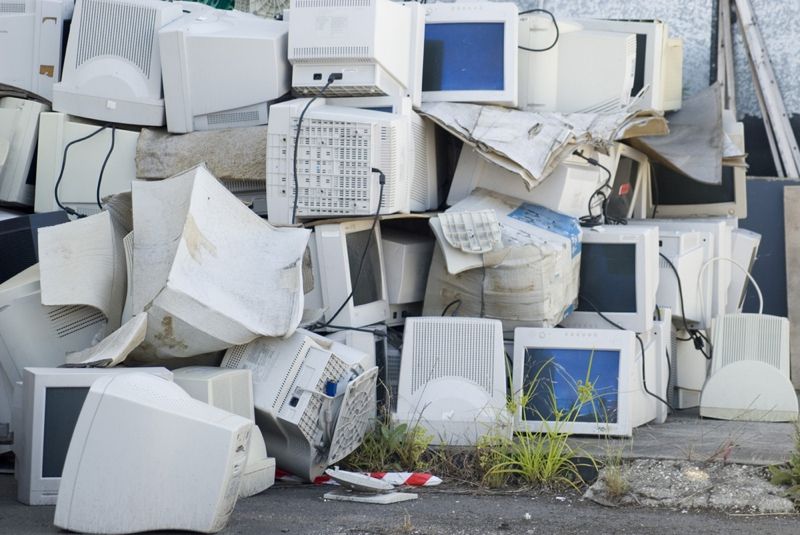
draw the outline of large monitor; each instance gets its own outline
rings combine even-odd
[[[423,6],[416,2],[394,2],[387,0],[327,0],[323,2],[303,0],[292,0],[290,5],[288,58],[292,65],[292,88],[300,96],[312,96],[319,93],[326,85],[325,96],[345,96],[349,97],[385,95],[410,97],[415,105],[420,105],[421,69],[424,23]]]
[[[291,71],[287,58],[288,23],[267,19],[246,13],[214,9],[194,15],[189,14],[159,30],[159,43],[167,126],[168,132],[177,133],[232,127],[267,124],[268,104],[289,92]]]
[[[421,425],[433,438],[433,443],[451,446],[475,446],[481,437],[511,437],[511,419],[507,411],[507,379],[502,324],[499,320],[456,317],[423,317],[408,319],[405,324],[395,420],[411,425]]]
[[[7,203],[17,205],[32,206],[34,201],[34,190],[36,179],[36,169],[33,163],[36,155],[40,113],[49,110],[47,106],[38,102],[10,97],[0,98],[0,203]]]
[[[597,312],[624,328],[639,333],[649,332],[652,328],[659,280],[658,227],[634,227],[626,225],[612,225],[584,229],[582,236],[579,299],[577,308],[562,322],[563,326],[577,328],[616,329]]]
[[[532,13],[519,16],[519,108],[531,111],[541,111],[569,113],[612,112],[621,110],[629,103],[636,73],[637,47],[636,36],[632,33],[585,30],[580,24],[564,20],[558,21],[558,38],[553,22],[549,17]],[[553,48],[545,49],[555,42]]]
[[[393,324],[403,324],[406,317],[420,315],[425,295],[426,283],[436,241],[429,232],[415,233],[405,229],[388,227],[385,222],[382,231],[382,251],[384,255],[388,301],[390,309],[388,323]],[[427,228],[427,220],[423,222]]]
[[[335,325],[347,327],[360,327],[386,321],[389,315],[387,282],[380,226],[376,224],[373,231],[371,220],[359,220],[335,224],[317,225],[314,230],[313,239],[312,263],[315,270],[315,287],[319,286],[325,321]]]
[[[356,368],[316,342],[304,330],[300,329],[287,339],[259,338],[249,344],[232,348],[225,353],[221,366],[229,368],[244,368],[252,371],[256,421],[262,431],[268,451],[275,456],[278,467],[311,482],[324,473],[325,468],[345,457],[361,444],[375,409],[377,368],[372,368],[359,374]]]
[[[422,82],[422,100],[427,102],[442,101],[489,103],[513,107],[517,105],[518,11],[516,4],[503,2],[461,2],[426,4],[424,50]]]
[[[682,39],[669,37],[667,24],[657,20],[615,20],[581,19],[574,22],[581,25],[585,31],[614,32],[628,35],[633,33],[636,37],[636,60],[633,86],[630,93],[632,98],[643,92],[641,101],[634,106],[638,109],[653,109],[659,111],[680,110],[682,103],[682,86],[683,44]]]
[[[0,4],[0,50],[6,51],[0,57],[0,83],[22,88],[52,101],[52,85],[60,80],[63,51],[63,46],[69,21],[72,16],[74,0],[3,0]]]
[[[82,407],[91,386],[97,379],[111,375],[131,372],[150,373],[168,380],[172,380],[172,373],[163,368],[54,368],[26,367],[22,379],[22,392],[23,400],[21,428],[14,430],[15,441],[14,448],[16,459],[15,475],[17,482],[17,500],[29,505],[55,505],[71,438]]]
[[[138,125],[162,126],[165,122],[158,37],[158,30],[164,25],[181,17],[184,13],[178,4],[156,0],[77,0],[65,57],[65,66],[61,81],[53,86],[53,110],[101,121]]]
[[[410,171],[409,152],[409,118],[405,116],[375,111],[326,105],[324,99],[318,99],[311,104],[303,118],[297,148],[295,142],[300,114],[310,101],[300,99],[273,105],[270,110],[267,147],[267,197],[269,222],[275,224],[291,224],[293,220],[340,216],[345,217],[375,215],[379,206],[382,214],[410,211],[408,175]],[[386,177],[381,198],[380,173]],[[296,177],[299,191],[294,187]]]
[[[560,329],[516,328],[514,336],[513,376],[513,396],[518,401],[515,427],[516,431],[622,436],[630,436],[633,428],[655,418],[656,409],[645,402],[641,380],[641,354],[634,332],[611,329]]]
[[[17,217],[0,221],[0,251],[8,252],[0,258],[0,283],[2,283],[38,262],[38,228],[56,225],[68,222],[66,213],[61,211],[38,214],[22,215]]]
[[[155,530],[222,531],[236,504],[252,426],[251,421],[194,399],[171,381],[143,373],[126,373],[99,378],[90,387],[73,432],[65,462],[53,521],[57,527],[71,531],[88,533],[130,533]]]
[[[85,215],[90,215],[100,210],[96,203],[97,185],[102,176],[100,195],[101,199],[106,196],[131,190],[131,183],[136,177],[136,148],[139,132],[117,128],[113,132],[108,128],[87,139],[74,143],[65,151],[67,144],[90,135],[104,126],[86,122],[62,113],[42,113],[40,121],[38,150],[36,164],[37,173],[34,208],[36,212],[46,212],[60,209],[56,201],[55,190],[59,174],[62,178],[57,190],[61,204]],[[103,171],[104,160],[111,153]],[[111,151],[112,134],[114,143]]]

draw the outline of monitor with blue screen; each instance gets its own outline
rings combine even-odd
[[[481,2],[477,3],[439,3],[426,5],[422,86],[422,100],[489,103],[511,106],[517,105],[517,61],[518,7],[512,3]]]

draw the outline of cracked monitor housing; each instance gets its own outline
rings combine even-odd
[[[499,2],[425,3],[425,28],[422,82],[422,101],[427,102],[441,101],[485,103],[516,107],[518,88],[517,76],[518,46],[518,9],[516,4]]]
[[[278,225],[291,224],[296,201],[296,220],[330,217],[374,216],[380,205],[380,214],[405,213],[412,211],[426,211],[439,205],[433,137],[433,125],[414,113],[398,114],[326,104],[325,99],[319,98],[312,103],[303,117],[297,152],[297,177],[299,196],[295,197],[294,147],[299,117],[309,100],[300,99],[273,105],[270,109],[270,121],[267,138],[267,202],[269,223]],[[385,177],[384,187],[380,185],[380,171]]]
[[[9,85],[29,91],[52,101],[52,86],[61,78],[62,60],[62,53],[74,5],[73,0],[0,0],[0,50],[4,51],[0,56],[0,83]]]
[[[598,312],[625,329],[640,333],[649,332],[652,328],[659,278],[659,233],[657,227],[635,227],[627,225],[591,227],[582,232],[580,279],[578,306],[560,325],[567,327],[579,328],[616,329],[596,312]]]
[[[161,64],[159,54],[158,32],[161,27],[179,18],[184,14],[180,5],[156,0],[77,0],[64,62],[65,66],[61,81],[53,86],[53,110],[105,122],[152,126],[163,126],[165,121],[165,112],[162,94]]]
[[[164,368],[55,368],[30,367],[25,369],[22,378],[23,407],[21,429],[14,429],[16,462],[15,473],[18,491],[17,497],[20,502],[30,505],[55,505],[69,444],[84,401],[92,384],[101,377],[128,372],[150,373],[172,381],[172,373]]]
[[[627,35],[634,34],[636,38],[636,61],[633,86],[630,94],[632,98],[644,91],[641,100],[634,104],[634,109],[653,109],[661,112],[680,109],[682,104],[682,87],[683,43],[682,39],[669,37],[667,24],[657,20],[618,20],[580,19],[571,22],[581,25],[585,31],[602,32],[614,32]]]
[[[34,163],[36,154],[40,112],[50,110],[47,106],[38,102],[10,97],[0,98],[0,203],[6,203],[25,206],[33,206],[36,180],[36,169]]]
[[[558,23],[559,34],[553,47],[545,51],[535,52],[519,48],[519,107],[528,111],[553,111],[565,113],[608,113],[622,110],[631,101],[637,63],[637,40],[634,34],[603,31],[587,31],[580,24],[561,19]],[[549,47],[557,37],[551,18],[539,14],[520,15],[519,34],[519,45],[531,49],[543,49]]]
[[[327,83],[331,75],[341,76],[327,87],[323,95],[341,97],[378,96],[409,97],[415,106],[420,105],[421,74],[424,22],[423,6],[416,2],[394,2],[387,0],[292,0],[289,13],[289,29],[288,58],[292,65],[292,88],[298,96],[312,96],[318,94]]]
[[[642,388],[635,383],[640,366],[636,364],[638,347],[634,332],[612,329],[557,329],[517,328],[514,333],[513,378],[513,390],[516,396],[521,396],[527,403],[518,405],[515,421],[515,432],[550,432],[557,428],[559,433],[595,435],[630,436],[633,428],[648,417],[634,413],[641,401],[638,391]],[[591,382],[591,391],[580,388]]]
[[[289,24],[241,12],[214,9],[201,11],[196,15],[190,14],[158,31],[168,132],[175,133],[267,124],[269,104],[289,92],[291,71],[286,55]]]

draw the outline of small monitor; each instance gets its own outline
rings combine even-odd
[[[507,413],[507,383],[502,324],[499,320],[456,317],[423,317],[408,319],[405,325],[399,381],[396,420],[411,425],[420,424],[432,437],[433,443],[452,446],[468,446],[477,444],[481,437],[511,437],[510,417]]]
[[[427,102],[442,101],[489,103],[515,107],[517,103],[518,11],[516,4],[499,2],[426,3],[424,50],[422,76],[422,100]]]
[[[746,180],[745,168],[722,165],[721,184],[709,184],[698,181],[653,161],[652,165],[651,192],[649,202],[649,217],[678,218],[713,216],[732,216],[738,218],[747,218]]]
[[[22,378],[22,389],[23,403],[21,429],[14,429],[15,438],[16,474],[18,488],[17,499],[29,505],[55,505],[65,461],[73,432],[84,402],[94,381],[102,377],[134,371],[154,374],[168,380],[172,378],[172,373],[163,368],[44,368],[30,367],[25,369]]]
[[[633,84],[630,93],[632,98],[642,93],[642,99],[633,106],[637,109],[653,109],[659,111],[680,110],[682,103],[682,84],[683,44],[681,38],[669,38],[667,24],[657,20],[615,20],[581,19],[574,22],[581,25],[584,30],[596,32],[614,32],[627,35],[634,34],[636,38],[636,60]]]
[[[67,214],[61,211],[24,215],[0,221],[0,251],[7,251],[0,260],[0,283],[2,283],[38,262],[38,229],[44,227],[66,223],[68,219]]]
[[[35,212],[48,212],[60,209],[56,201],[55,190],[58,178],[61,173],[61,181],[57,188],[61,204],[85,215],[91,215],[100,211],[96,203],[97,185],[101,179],[100,195],[101,199],[108,195],[130,191],[132,182],[136,177],[136,148],[139,132],[117,128],[113,132],[114,146],[111,150],[112,130],[108,128],[85,140],[75,143],[65,152],[66,144],[88,136],[104,126],[93,124],[65,114],[52,112],[41,114],[36,165]],[[101,169],[110,150],[110,156],[101,177]]]
[[[37,139],[40,112],[50,110],[47,106],[38,102],[3,96],[0,100],[0,203],[27,206],[33,206],[36,177],[36,168],[34,162],[36,157]]]
[[[633,218],[645,218],[647,214],[647,201],[650,188],[650,171],[649,160],[645,155],[633,148],[618,142],[611,156],[612,164],[609,168],[613,175],[613,179],[607,201],[606,216],[618,220],[625,220]]]
[[[518,400],[515,427],[516,431],[623,436],[630,436],[634,422],[633,410],[640,397],[634,394],[642,387],[631,381],[636,375],[638,347],[634,332],[611,329],[558,329],[516,328],[514,336],[513,376],[513,397]]]
[[[64,44],[68,27],[72,14],[75,0],[4,0],[0,5],[0,49],[6,52],[0,55],[0,83],[10,85],[36,94],[48,100],[52,100],[52,85],[60,80]]]
[[[630,102],[636,69],[636,36],[632,33],[600,31],[587,31],[579,23],[563,20],[558,21],[558,38],[551,18],[533,13],[519,16],[519,108],[531,111],[550,111],[566,113],[619,112]],[[541,51],[525,50],[546,48],[555,42],[551,49]]]
[[[53,522],[57,527],[74,532],[123,533],[163,530],[183,530],[212,533],[224,528],[237,502],[252,426],[251,421],[194,399],[171,381],[145,373],[126,373],[103,377],[92,383],[73,431],[65,462]]]
[[[289,92],[291,71],[287,58],[288,23],[264,18],[243,12],[213,9],[187,15],[159,30],[159,42],[167,126],[169,132],[175,133],[266,124],[269,104]]]
[[[316,96],[325,86],[324,96],[357,97],[376,96],[409,97],[415,106],[420,104],[421,73],[424,21],[423,6],[417,2],[394,2],[387,0],[328,0],[324,1],[292,0],[290,4],[288,58],[292,65],[292,89],[300,96]],[[339,77],[327,84],[332,75]]]
[[[53,86],[53,110],[100,121],[137,125],[162,126],[165,121],[158,36],[158,29],[184,15],[179,4],[157,0],[77,0],[65,55],[65,66],[61,81]]]
[[[318,224],[314,230],[315,253],[312,259],[319,276],[315,278],[320,288],[325,321],[342,327],[360,327],[386,321],[388,317],[388,293],[381,235],[379,223],[372,231],[372,221],[367,219],[334,224]]]
[[[639,333],[645,333],[652,329],[659,277],[658,264],[658,228],[654,226],[648,227],[632,227],[625,225],[614,225],[588,228],[582,234],[579,296],[577,308],[561,324],[567,327],[605,329],[618,328],[602,318],[598,312],[621,327]]]

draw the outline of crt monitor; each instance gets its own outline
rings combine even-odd
[[[639,333],[649,332],[652,328],[659,279],[658,262],[658,228],[620,225],[587,228],[582,235],[580,279],[578,306],[561,324],[567,327],[607,329],[617,328],[600,316],[598,312],[621,327]]]
[[[47,213],[24,215],[0,221],[0,250],[6,252],[0,260],[0,283],[2,283],[38,262],[38,228],[56,225],[68,222],[67,213],[60,211]]]
[[[159,39],[167,128],[170,133],[184,133],[192,131],[267,124],[268,104],[289,92],[291,71],[287,58],[288,23],[264,18],[246,13],[213,9],[202,11],[196,15],[189,14],[159,30]]]
[[[63,469],[73,431],[85,399],[93,382],[101,377],[133,371],[150,373],[171,381],[172,373],[163,368],[44,368],[31,367],[25,369],[22,379],[23,410],[21,424],[23,428],[14,430],[15,437],[16,475],[18,489],[17,500],[30,505],[55,505]]]
[[[0,100],[0,203],[27,206],[32,206],[34,201],[34,190],[36,179],[35,163],[40,112],[50,110],[47,106],[38,102],[3,96]]]
[[[517,105],[518,9],[516,4],[499,2],[426,3],[424,50],[422,84],[422,100],[427,102],[442,101],[489,103],[513,107]]]
[[[613,112],[621,110],[630,102],[636,68],[636,36],[632,33],[585,30],[581,24],[565,20],[558,21],[558,38],[553,22],[549,17],[536,13],[520,15],[519,32],[519,108],[531,111],[553,111],[565,113],[596,112]]]
[[[292,65],[292,86],[295,93],[301,96],[314,96],[325,88],[324,96],[356,97],[375,96],[409,97],[417,107],[420,103],[422,45],[424,22],[423,6],[417,2],[395,2],[388,0],[326,0],[322,2],[302,0],[292,0],[290,4],[288,58]]]
[[[64,44],[74,6],[74,0],[1,0],[0,5],[0,50],[14,52],[0,54],[0,83],[20,88],[36,94],[48,100],[52,100],[52,85],[60,79]]]
[[[137,125],[162,126],[165,122],[158,37],[158,29],[185,14],[179,4],[157,0],[77,0],[65,55],[65,66],[61,81],[53,86],[53,110],[101,121]]]
[[[515,431],[546,432],[595,435],[630,436],[634,422],[633,411],[635,403],[639,401],[633,392],[638,385],[632,383],[638,346],[634,333],[620,330],[517,328],[514,333],[513,378],[513,397],[518,400],[515,427]]]
[[[709,184],[692,179],[659,163],[653,162],[649,206],[650,217],[677,218],[712,216],[732,216],[738,218],[747,218],[746,182],[745,168],[722,165],[721,184]]]

